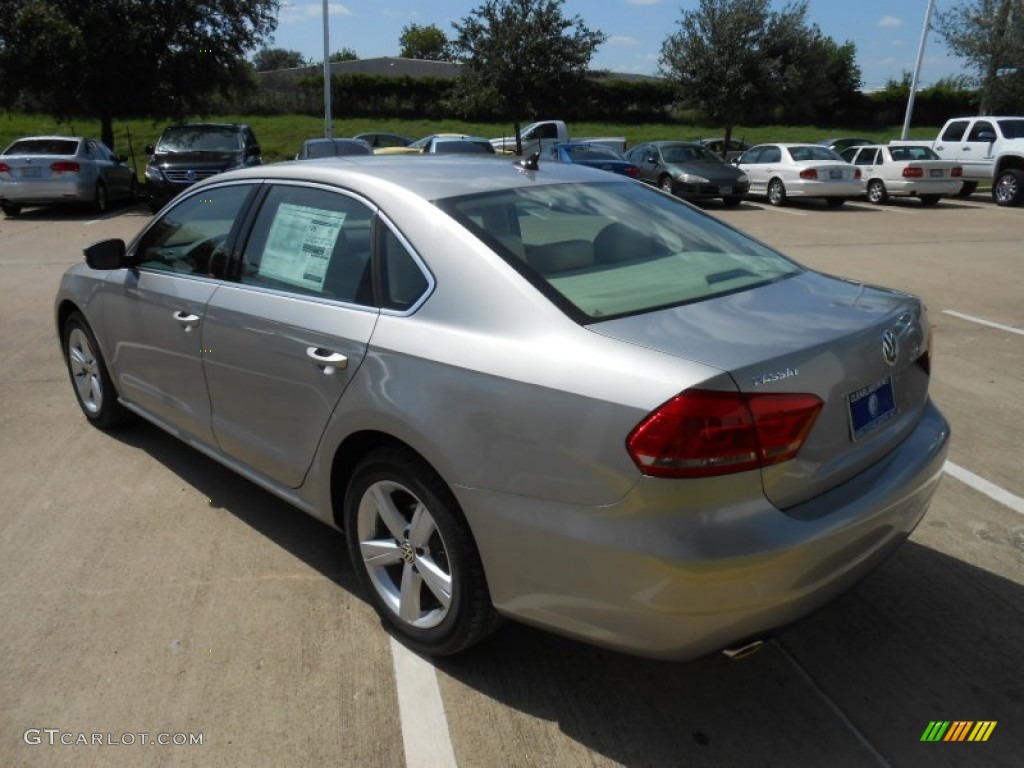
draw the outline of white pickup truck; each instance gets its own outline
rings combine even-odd
[[[961,165],[964,182],[961,195],[973,194],[979,181],[991,181],[993,200],[1000,206],[1015,206],[1024,204],[1024,117],[977,116],[951,119],[943,126],[931,147],[942,159],[952,160]],[[891,142],[896,144],[921,142]]]
[[[532,123],[521,129],[522,153],[527,156],[554,144],[574,141],[605,145],[622,154],[626,149],[626,137],[570,138],[566,122],[559,120],[544,120]],[[514,134],[489,140],[497,152],[516,153],[516,138]]]

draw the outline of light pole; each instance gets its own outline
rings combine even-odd
[[[324,87],[325,129],[325,138],[333,138],[330,74],[329,45],[328,0],[323,0],[322,6],[323,10],[323,53]]]
[[[927,8],[918,51],[917,59],[912,78],[903,128],[901,137],[902,141],[907,139],[910,125],[920,71],[922,64],[924,51],[928,33],[930,28],[930,21],[934,6],[934,0],[929,0]]]

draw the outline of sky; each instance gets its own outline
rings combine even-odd
[[[913,71],[929,0],[860,0],[856,4],[843,0],[808,0],[808,19],[838,43],[854,42],[865,90],[883,87],[889,78],[900,79],[904,71]],[[589,27],[610,35],[592,60],[592,68],[657,76],[660,47],[665,38],[676,31],[681,11],[696,9],[698,0],[565,0],[562,7],[564,17],[580,16]],[[408,25],[436,25],[450,37],[454,37],[452,23],[460,21],[482,5],[483,0],[380,0],[370,3],[351,0],[329,3],[329,40],[331,52],[350,47],[361,59],[399,55],[401,30]],[[298,51],[311,60],[323,60],[322,0],[283,0],[273,46]],[[925,87],[944,77],[966,73],[963,62],[949,54],[934,31],[928,35],[919,83]],[[950,9],[958,0],[935,0],[936,12]],[[773,7],[780,9],[785,3],[773,0]]]

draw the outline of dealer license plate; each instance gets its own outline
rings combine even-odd
[[[835,179],[843,179],[843,174],[842,170],[837,169],[829,170],[829,178],[834,180]]]
[[[41,168],[37,166],[25,166],[20,169],[20,176],[23,178],[41,178]]]
[[[943,177],[945,172],[941,169],[930,169],[930,177]]]
[[[894,386],[890,376],[877,383],[848,394],[848,404],[853,441],[858,440],[893,418],[896,414]]]

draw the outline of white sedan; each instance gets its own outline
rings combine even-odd
[[[863,186],[860,180],[860,171],[827,147],[810,144],[776,143],[758,145],[748,150],[735,162],[750,179],[750,195],[764,195],[773,206],[783,206],[790,197],[824,198],[829,206],[839,208],[848,199],[863,194]]]
[[[940,159],[936,153],[926,146],[908,145],[869,145],[850,147],[840,155],[860,169],[864,191],[869,201],[875,204],[885,204],[891,196],[917,196],[923,205],[930,206],[937,204],[942,195],[956,195],[962,187],[962,167],[954,162]]]

